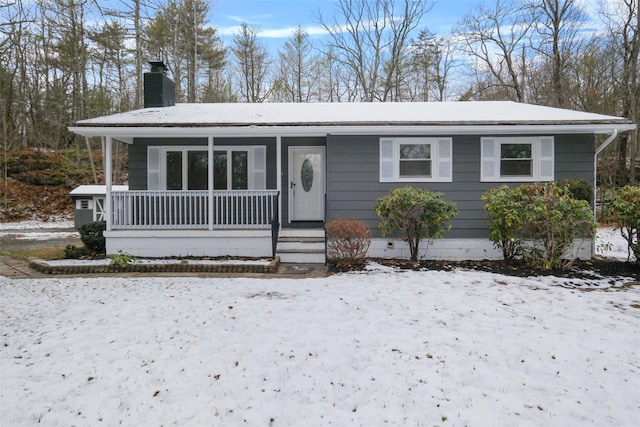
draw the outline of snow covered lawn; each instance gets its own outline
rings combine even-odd
[[[622,286],[631,279],[604,280],[590,291],[564,288],[565,280],[552,277],[524,279],[471,271],[435,272],[405,272],[382,269],[318,279],[170,278],[95,278],[15,280],[0,277],[1,371],[0,426],[76,425],[357,426],[403,425],[412,426],[626,426],[637,425],[640,409],[640,286]]]

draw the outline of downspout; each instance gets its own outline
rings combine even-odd
[[[283,197],[282,174],[282,140],[281,135],[276,135],[276,174],[277,178],[276,183],[276,188],[278,192],[278,216],[280,224],[280,228],[282,228],[283,211],[282,202]]]
[[[280,133],[276,137],[276,177],[277,175],[276,184],[277,194],[276,198],[277,204],[276,218],[271,220],[272,255],[272,259],[275,260],[277,253],[277,246],[279,238],[279,233],[282,226],[282,139]]]
[[[616,138],[618,134],[618,130],[614,128],[609,135],[605,141],[599,146],[597,148],[594,155],[594,172],[593,205],[593,209],[594,217],[596,217],[597,199],[597,159],[599,154]],[[592,258],[596,252],[595,236],[592,240],[592,249],[591,247]]]
[[[208,203],[208,230],[213,232],[214,226],[214,202],[213,198],[214,184],[214,138],[211,134],[208,138]]]
[[[111,136],[106,136],[105,163],[105,187],[106,191],[105,198],[105,210],[106,230],[111,232],[112,228],[113,215],[112,190],[112,141],[113,141]]]
[[[596,195],[597,179],[597,159],[599,154],[616,138],[618,134],[618,130],[614,128],[607,139],[599,146],[597,148],[594,155],[594,200],[594,215],[596,211],[596,199],[597,193]]]
[[[597,155],[601,152],[616,138],[618,134],[618,129],[614,128],[608,138],[596,149],[595,156],[597,159]]]

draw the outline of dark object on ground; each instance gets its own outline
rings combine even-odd
[[[553,276],[566,278],[589,279],[600,279],[604,277],[616,277],[621,276],[633,278],[640,282],[640,263],[596,259],[592,260],[576,260],[571,269],[540,270],[531,268],[520,262],[506,263],[501,260],[463,261],[437,261],[425,260],[414,262],[402,259],[375,259],[374,261],[382,265],[393,266],[403,269],[420,271],[429,270],[450,271],[457,268],[501,274],[517,277],[546,276]]]

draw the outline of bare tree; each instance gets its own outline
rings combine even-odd
[[[122,111],[131,108],[132,103],[129,98],[126,84],[129,78],[129,70],[132,69],[126,46],[126,37],[127,29],[117,21],[107,22],[101,27],[88,31],[88,38],[91,43],[89,50],[90,54],[90,60],[95,66],[97,75],[92,79],[94,83],[89,100],[90,115],[93,116]]]
[[[448,37],[437,37],[434,33],[427,29],[422,29],[419,34],[417,40],[412,41],[411,48],[411,57],[409,65],[414,74],[412,87],[414,87],[413,91],[412,100],[429,101],[429,100],[442,101],[445,99],[445,93],[449,84],[448,79],[451,71],[455,64],[453,56],[453,47],[454,45]]]
[[[636,123],[640,122],[640,66],[639,62],[640,50],[640,0],[619,0],[609,5],[603,4],[602,15],[606,24],[611,45],[610,49],[618,55],[616,62],[619,68],[615,83],[617,87],[617,96],[622,105],[619,114],[631,119]],[[636,180],[636,160],[639,141],[637,129],[635,132],[623,135],[620,139],[618,154],[618,171],[627,171],[627,155],[630,159],[629,180],[634,184]],[[619,176],[619,181],[625,182]]]
[[[267,80],[270,69],[271,61],[267,48],[257,40],[257,29],[244,23],[241,26],[240,32],[234,35],[233,40],[232,52],[236,60],[236,64],[240,77],[240,91],[243,101],[253,103],[264,102],[272,92]]]
[[[0,107],[3,144],[5,156],[7,151],[14,144],[14,138],[18,128],[17,121],[17,102],[19,98],[18,87],[19,76],[25,72],[25,67],[23,51],[24,47],[23,39],[25,34],[24,27],[28,20],[22,1],[11,2],[0,6]]]
[[[317,97],[320,102],[331,102],[354,101],[358,100],[357,90],[355,80],[346,67],[341,62],[336,59],[336,55],[333,49],[329,48],[320,54],[318,66],[319,70],[318,93]]]
[[[338,9],[332,21],[319,14],[317,18],[320,24],[330,35],[329,47],[334,53],[336,60],[341,62],[354,76],[362,101],[383,101],[398,100],[401,96],[397,83],[403,79],[399,76],[403,71],[401,67],[402,58],[409,41],[409,35],[419,25],[420,21],[431,9],[432,1],[408,0],[397,1],[391,0],[338,0],[336,4]],[[400,4],[397,8],[396,3]]]
[[[150,52],[155,52],[157,58],[165,61],[173,76],[176,86],[176,99],[188,102],[196,102],[201,78],[207,74],[213,64],[224,64],[224,61],[212,61],[213,56],[224,56],[226,52],[214,28],[205,27],[209,4],[202,0],[186,0],[182,1],[170,0],[167,4],[158,10],[148,26],[146,32],[148,38],[147,45]],[[206,67],[201,66],[206,62]]]
[[[567,80],[570,85],[569,92],[569,103],[571,107],[582,111],[595,112],[610,115],[620,115],[615,84],[615,71],[616,54],[609,43],[598,36],[588,42],[583,50],[571,58],[572,65],[567,74]]]
[[[466,15],[454,31],[460,41],[460,49],[474,59],[477,85],[483,91],[492,91],[498,88],[498,92],[506,93],[508,98],[523,103],[525,99],[525,89],[523,83],[524,70],[522,66],[521,54],[528,47],[532,29],[535,19],[530,8],[520,1],[496,0],[492,7],[480,5],[472,12]]]
[[[279,74],[278,78],[280,90],[284,95],[284,100],[295,102],[309,102],[317,88],[317,84],[321,74],[319,67],[319,63],[318,56],[313,53],[313,45],[308,35],[302,28],[298,27],[290,38],[285,43],[282,51],[279,52]]]
[[[539,42],[535,50],[546,58],[550,65],[551,72],[550,74],[551,90],[549,102],[552,106],[569,108],[569,83],[566,78],[566,72],[571,63],[570,58],[581,51],[583,44],[583,39],[580,34],[582,23],[586,21],[586,16],[580,5],[579,0],[544,0],[533,2],[531,6],[535,9],[538,20],[537,30],[539,35]]]
[[[144,23],[149,20],[148,10],[161,7],[152,1],[154,0],[118,0],[118,6],[111,9],[104,9],[106,15],[113,16],[123,20],[132,26],[134,42],[133,54],[135,63],[135,94],[133,97],[133,107],[137,109],[142,107],[143,103],[143,63],[146,56],[143,52],[143,37]]]
[[[1,119],[0,124],[2,131],[2,143],[3,153],[2,158],[3,166],[2,170],[3,184],[2,190],[3,196],[3,206],[5,210],[9,208],[8,197],[9,192],[8,183],[8,152],[12,145],[19,128],[14,111],[14,106],[19,96],[16,89],[16,78],[20,69],[16,60],[22,47],[23,26],[31,20],[27,16],[21,0],[0,5],[0,109]],[[23,71],[26,64],[22,64]]]

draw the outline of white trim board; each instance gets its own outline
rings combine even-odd
[[[131,144],[134,138],[207,137],[222,137],[259,136],[263,137],[294,136],[305,137],[309,136],[344,135],[419,135],[423,136],[488,135],[510,135],[517,134],[521,135],[544,134],[609,134],[616,130],[622,132],[635,129],[636,125],[626,124],[525,125],[473,125],[458,124],[454,125],[384,125],[324,126],[264,126],[204,127],[158,127],[154,126],[144,127],[75,126],[68,129],[72,132],[84,136],[94,137],[107,135],[120,141]]]
[[[156,230],[122,231],[115,231],[105,232],[107,254],[117,254],[119,250],[138,257],[200,256],[229,256],[268,257],[272,256],[271,235],[271,230],[221,230],[217,231],[197,230]]]
[[[503,258],[502,252],[494,247],[493,243],[488,239],[451,239],[444,238],[436,239],[429,247],[424,241],[420,246],[419,259],[450,261],[481,260],[499,260]],[[388,238],[373,238],[368,252],[367,256],[373,258],[385,258],[410,259],[410,252],[408,244],[400,239]],[[575,248],[580,259],[592,259],[592,239],[585,239],[582,244]]]

